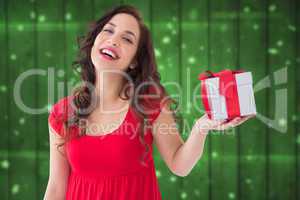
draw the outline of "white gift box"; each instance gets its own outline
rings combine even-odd
[[[234,74],[236,81],[238,97],[239,102],[237,102],[239,107],[240,112],[240,116],[245,116],[249,115],[256,114],[256,108],[254,95],[252,83],[252,76],[251,72],[244,72],[242,73]],[[219,120],[228,119],[228,114],[226,106],[226,101],[224,96],[220,94],[219,85],[220,77],[214,77],[212,78],[208,78],[204,80],[206,85],[207,97],[211,113],[211,118],[215,120]]]

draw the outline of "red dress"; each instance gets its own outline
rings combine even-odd
[[[66,200],[161,200],[161,195],[157,178],[155,172],[155,167],[152,152],[152,147],[153,137],[150,130],[146,131],[145,141],[149,146],[149,152],[144,159],[144,165],[140,160],[141,155],[145,152],[145,148],[138,138],[137,126],[138,122],[132,108],[130,106],[123,122],[119,127],[110,133],[96,136],[86,135],[71,139],[66,145],[66,150],[67,158],[71,168],[68,183],[66,195]],[[61,99],[52,106],[48,119],[51,126],[58,134],[61,134],[62,126],[63,121],[67,119],[68,114],[72,114],[72,109],[65,108],[71,108],[70,103],[71,97],[69,96]],[[70,130],[71,134],[78,134],[79,130],[77,126],[73,126]],[[152,123],[160,112],[160,108],[157,113],[151,114],[150,121]]]

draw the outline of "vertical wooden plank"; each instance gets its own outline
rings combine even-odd
[[[210,43],[211,49],[209,50],[210,56],[210,69],[215,72],[219,71],[226,68],[235,69],[237,62],[237,37],[238,39],[237,30],[237,10],[238,0],[232,0],[230,1],[210,1],[209,9],[210,15]],[[237,180],[238,176],[237,149],[237,136],[235,131],[226,131],[224,132],[212,132],[210,133],[212,149],[211,156],[211,179],[212,183],[211,187],[211,199],[232,199],[236,198],[238,185]]]
[[[2,113],[0,121],[0,130],[1,134],[0,149],[0,175],[1,179],[0,184],[0,193],[3,194],[3,199],[6,200],[8,199],[8,194],[9,190],[8,183],[8,168],[10,167],[10,163],[8,159],[8,136],[9,132],[8,113],[8,85],[8,81],[7,77],[9,68],[8,69],[7,62],[8,56],[7,52],[8,48],[7,43],[7,1],[0,1],[0,8],[1,12],[0,17],[0,47],[1,45],[0,62],[1,71],[0,78],[0,99],[1,97],[0,112]]]
[[[122,1],[123,4],[127,4],[132,5],[137,8],[140,12],[143,18],[145,23],[149,29],[149,30],[151,29],[150,18],[151,13],[150,12],[150,0],[141,1],[137,0],[126,0]]]
[[[26,107],[35,108],[36,103],[35,101],[36,93],[35,76],[24,76],[24,82],[17,82],[24,72],[34,69],[34,26],[33,21],[29,14],[33,11],[33,6],[32,2],[22,1],[7,1],[8,5],[8,54],[9,60],[7,66],[9,69],[9,81],[8,85],[9,97],[10,102],[9,103],[9,159],[9,199],[36,199],[36,189],[37,185],[36,180],[36,162],[35,158],[36,142],[36,125],[35,116],[31,112],[24,110],[23,103]],[[20,96],[21,100],[15,99],[14,91]],[[15,90],[17,86],[21,86],[20,91]]]
[[[208,42],[207,1],[201,1],[195,4],[193,0],[182,2],[181,9],[181,13],[182,19],[181,24],[182,42],[181,47],[182,63],[181,67],[182,73],[181,77],[182,79],[182,109],[184,122],[183,123],[183,137],[185,141],[189,136],[191,130],[195,122],[204,112],[200,96],[200,82],[198,79],[198,74],[208,69]],[[209,154],[208,141],[208,137],[207,137],[204,148],[204,153],[189,175],[183,179],[183,189],[185,192],[184,198],[188,199],[209,199],[209,185],[208,158]]]
[[[94,1],[94,15],[95,19],[97,19],[101,17],[106,11],[108,11],[114,7],[120,4],[121,4],[122,1],[120,0],[111,0],[109,1]]]
[[[65,30],[65,41],[66,39],[65,48],[65,61],[66,83],[70,85],[67,94],[71,94],[72,89],[79,83],[80,79],[75,73],[72,66],[72,62],[77,59],[77,55],[79,50],[77,40],[78,37],[84,35],[87,31],[88,25],[93,19],[93,1],[89,0],[81,1],[77,0],[75,1],[66,1],[66,8],[64,12]]]
[[[180,110],[178,111],[182,113],[181,102],[181,95],[180,97],[181,87],[180,66],[180,57],[179,53],[181,44],[178,38],[179,25],[178,16],[179,7],[178,2],[169,0],[165,1],[152,0],[151,3],[151,29],[157,62],[158,68],[161,75],[161,81],[169,93],[173,97],[178,101]],[[160,156],[156,147],[154,149],[154,156],[158,179],[163,199],[176,199],[183,198],[187,195],[182,189],[182,178],[175,175],[169,170]],[[170,193],[169,191],[175,191]]]
[[[259,121],[259,118],[255,118],[243,124],[239,128],[239,133],[240,141],[239,145],[240,153],[240,160],[239,195],[238,199],[266,199],[266,193],[265,193],[267,184],[266,175],[266,159],[265,155],[266,151],[266,142],[267,126],[263,123]],[[253,78],[253,86],[258,85],[261,80],[268,76],[268,71],[265,60],[266,60],[266,55],[265,50],[267,49],[266,26],[266,2],[263,1],[255,2],[249,0],[241,2],[239,17],[240,26],[239,27],[240,50],[239,55],[239,68],[252,72]],[[257,112],[261,115],[267,116],[267,89],[263,89],[259,91],[255,91],[255,96]]]
[[[296,36],[296,71],[294,75],[295,77],[295,92],[296,96],[295,103],[296,118],[295,116],[296,126],[296,132],[295,137],[296,145],[296,149],[295,153],[296,157],[296,188],[300,188],[300,127],[300,99],[300,89],[299,84],[300,86],[300,80],[299,76],[300,72],[300,29],[299,31],[300,23],[300,5],[299,1],[296,1],[295,9],[296,17],[296,25],[297,29]],[[300,190],[297,190],[296,199],[300,199]]]
[[[36,54],[37,64],[37,68],[46,72],[47,75],[38,77],[37,83],[38,87],[38,108],[45,108],[45,112],[39,115],[38,122],[38,176],[39,178],[38,199],[42,199],[47,185],[49,169],[49,141],[47,121],[48,115],[47,110],[53,102],[49,102],[48,99],[53,100],[53,96],[48,96],[48,92],[54,88],[56,94],[58,82],[64,82],[64,59],[65,53],[64,26],[63,22],[64,12],[63,13],[64,5],[64,1],[55,0],[53,1],[42,1],[36,2],[36,13],[35,13],[37,33],[37,50]],[[48,77],[55,81],[49,84],[48,84]]]
[[[270,172],[269,179],[269,198],[284,199],[295,199],[296,189],[296,178],[294,152],[295,124],[292,119],[295,114],[295,94],[293,88],[294,88],[295,78],[294,74],[296,70],[295,61],[295,39],[296,34],[295,13],[294,7],[295,5],[295,1],[284,2],[277,0],[271,0],[268,7],[269,15],[269,45],[268,49],[269,57],[268,61],[273,73],[273,81],[274,87],[271,88],[269,105],[270,117],[274,118],[281,106],[282,112],[287,111],[287,115],[283,115],[272,122],[272,129],[270,129],[269,142],[270,161],[269,172]],[[280,102],[277,108],[273,101],[281,96],[287,96],[287,102]],[[284,67],[287,67],[287,77],[284,76]]]

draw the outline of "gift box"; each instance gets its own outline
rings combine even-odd
[[[199,74],[198,80],[201,80],[201,97],[204,108],[210,119],[219,120],[227,119],[231,119],[235,117],[251,115],[256,114],[256,108],[254,95],[252,83],[252,76],[251,72],[238,71],[228,70],[227,69],[216,73],[212,73],[211,71],[207,71],[204,73]]]

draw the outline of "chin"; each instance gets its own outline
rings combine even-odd
[[[103,70],[112,70],[110,69],[117,70],[122,70],[122,68],[118,66],[112,65],[99,64],[97,68],[96,66],[96,69]]]

